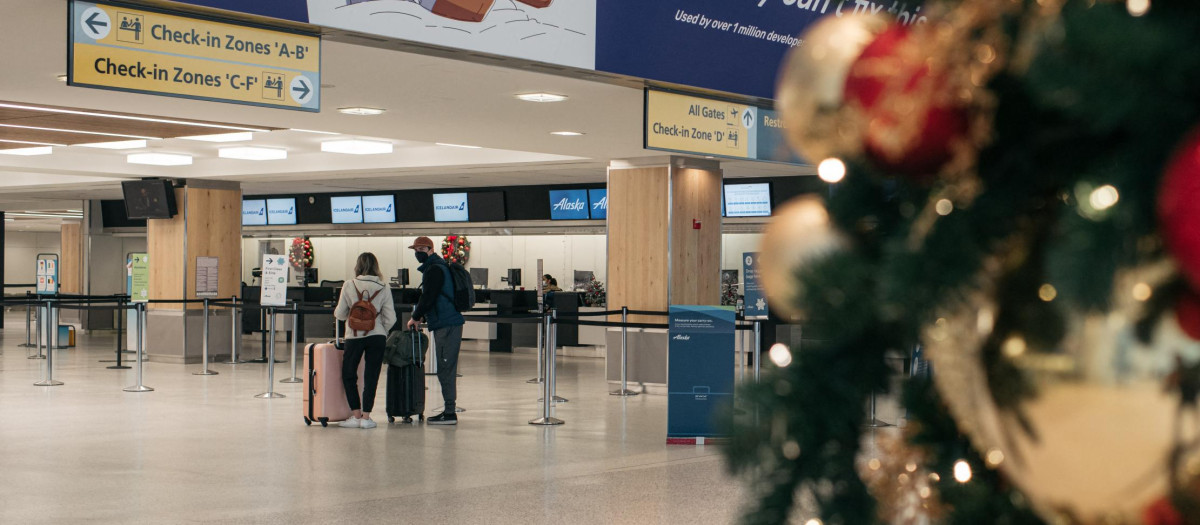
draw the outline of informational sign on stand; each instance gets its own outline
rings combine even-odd
[[[668,360],[668,420],[667,435],[668,443],[703,443],[705,439],[725,437],[718,419],[719,414],[732,408],[734,386],[735,312],[732,306],[694,306],[672,305],[670,309]]]
[[[757,319],[764,320],[768,318],[769,314],[768,304],[763,290],[757,265],[759,253],[755,252],[744,252],[743,257],[744,293],[745,317],[749,319]]]
[[[219,283],[219,257],[197,256],[196,269],[196,296],[201,298],[210,297],[218,297]]]
[[[58,268],[58,256],[55,254],[38,254],[36,261],[36,293],[40,295],[48,295],[57,294],[59,285]]]
[[[289,265],[286,256],[282,255],[268,254],[263,256],[263,263],[261,267],[261,282],[260,303],[265,306],[286,306],[286,294],[288,283]]]
[[[127,269],[130,280],[130,294],[132,302],[147,302],[149,299],[148,289],[149,283],[149,267],[148,254],[144,253],[133,253],[127,263]]]

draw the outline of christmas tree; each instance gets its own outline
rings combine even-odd
[[[822,179],[840,180],[823,202],[812,199],[779,208],[759,258],[773,306],[803,318],[821,341],[801,349],[773,350],[762,381],[741,390],[747,414],[734,420],[730,467],[751,479],[757,502],[745,515],[749,524],[815,518],[826,524],[893,523],[1200,523],[1200,469],[1197,462],[1200,306],[1200,134],[1200,2],[1180,0],[965,0],[925,4],[920,14],[883,21],[849,13],[816,22],[784,66],[777,99],[796,150],[819,165]],[[866,408],[872,393],[888,391],[901,378],[908,423],[901,440],[864,454]],[[910,376],[888,365],[888,355],[906,355],[915,347],[932,359],[932,377]]]

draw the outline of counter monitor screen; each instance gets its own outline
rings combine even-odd
[[[247,226],[261,226],[267,224],[266,208],[267,209],[266,201],[262,199],[253,199],[251,200],[243,200],[242,221],[242,225]]]
[[[174,189],[172,184],[169,180],[159,179],[141,180],[122,181],[122,188],[128,219],[168,219],[174,216],[177,212]]]
[[[753,184],[728,184],[724,186],[724,206],[727,217],[766,217],[771,215],[770,183],[755,183]]]
[[[355,224],[363,222],[362,205],[362,198],[359,196],[351,196],[349,197],[331,197],[331,219],[333,224]]]
[[[549,191],[551,211],[551,220],[589,220],[589,202],[587,190],[579,189],[577,190],[553,190]]]
[[[266,203],[267,213],[267,224],[272,225],[294,225],[297,223],[295,198],[280,198],[278,199],[267,199]],[[245,213],[243,213],[243,220],[245,220]]]
[[[473,285],[479,287],[486,289],[488,286],[489,273],[487,268],[470,268],[469,271]]]
[[[362,197],[363,213],[364,222],[369,223],[391,223],[395,222],[394,195],[368,195]]]
[[[607,198],[607,189],[589,189],[588,192],[590,207],[590,218],[594,220],[599,220],[606,219],[608,203]]]
[[[469,221],[474,222],[498,222],[505,221],[507,217],[505,206],[505,196],[503,191],[493,191],[491,192],[473,192],[468,195]]]
[[[435,222],[464,222],[468,220],[467,193],[445,193],[445,194],[433,194],[434,210],[434,218]]]

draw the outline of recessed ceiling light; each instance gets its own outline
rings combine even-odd
[[[289,131],[293,131],[298,132],[315,134],[334,135],[339,135],[339,133],[333,132],[322,131],[305,129],[295,128],[289,128]]]
[[[585,134],[581,132],[569,131],[554,131],[549,133],[552,135],[563,136],[581,136]]]
[[[226,158],[246,160],[278,160],[287,158],[287,150],[282,148],[277,148],[254,146],[235,146],[229,147],[219,148],[218,155],[222,158]]]
[[[56,76],[56,79],[61,82],[65,82],[69,79],[67,74],[60,74]]]
[[[53,148],[50,146],[37,146],[33,147],[6,149],[0,150],[0,154],[10,155],[25,156],[47,155],[53,153]]]
[[[378,115],[384,113],[386,110],[378,108],[362,107],[344,107],[342,108],[338,108],[337,111],[344,114],[364,116],[369,116]]]
[[[553,102],[560,102],[565,100],[569,97],[563,95],[548,93],[540,93],[524,93],[515,95],[515,97],[523,101],[544,103]]]
[[[146,122],[164,123],[205,128],[261,132],[269,131],[268,129],[229,125],[193,122],[171,119],[125,115],[110,114],[106,113],[59,108],[6,103],[0,103],[0,108],[19,109],[44,112],[89,116]]]
[[[165,153],[136,153],[127,155],[127,162],[133,164],[139,164],[163,166],[173,166],[188,165],[192,164],[193,159],[190,155]]]
[[[393,152],[393,144],[389,142],[369,140],[353,139],[347,139],[343,140],[333,140],[320,143],[322,152],[328,152],[350,154],[384,154]]]
[[[481,146],[463,145],[459,144],[445,143],[437,142],[436,145],[449,147],[453,147],[471,149],[481,149]]]
[[[143,139],[137,139],[135,140],[118,141],[81,144],[76,144],[78,146],[94,148],[120,150],[127,149],[132,149],[145,148],[147,145],[147,141]]]
[[[253,139],[253,132],[234,132],[232,133],[211,134],[190,136],[182,136],[177,138],[188,140],[211,142],[229,142],[248,141]]]
[[[136,139],[155,139],[156,137],[99,132],[56,128],[52,128],[7,124],[0,124],[0,127],[6,128],[23,129],[42,131],[65,133],[90,135],[125,138]]]

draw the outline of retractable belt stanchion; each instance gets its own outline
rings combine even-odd
[[[26,330],[25,339],[25,343],[18,346],[25,348],[29,348],[34,346],[31,342],[31,326],[32,310],[31,306],[27,301],[26,306],[26,321],[25,326]],[[30,300],[28,292],[26,296],[26,301]]]
[[[116,365],[108,366],[107,369],[129,369],[129,366],[123,365],[122,358],[123,351],[122,344],[124,333],[125,303],[123,299],[117,299],[116,332],[116,342],[115,346],[116,358]]]
[[[143,384],[143,367],[145,351],[146,333],[146,303],[142,302],[136,303],[135,316],[137,324],[136,333],[136,338],[137,348],[135,349],[137,358],[136,363],[136,373],[137,385],[123,389],[127,392],[144,392],[153,391],[154,389]]]
[[[45,378],[41,381],[34,383],[35,386],[59,386],[65,383],[53,379],[53,359],[54,351],[57,346],[57,341],[48,337],[46,356]],[[47,317],[56,323],[56,316],[49,300],[47,300],[46,307],[51,313]]]
[[[202,345],[202,370],[198,372],[194,372],[193,375],[218,375],[218,372],[210,370],[208,366],[209,352],[210,312],[209,298],[203,298],[203,322]]]
[[[564,403],[569,401],[567,399],[556,395],[556,389],[555,378],[557,341],[556,337],[557,333],[557,310],[552,309],[549,314],[550,324],[551,328],[548,332],[546,348],[546,360],[549,364],[547,368],[548,372],[545,377],[546,381],[551,384],[551,397],[554,403]]]
[[[268,366],[268,381],[267,379],[268,388],[266,392],[256,395],[255,398],[281,398],[285,395],[274,392],[274,373],[275,355],[276,329],[276,310],[273,306],[269,308],[269,348],[266,359],[266,363]]]
[[[45,357],[42,352],[43,338],[42,334],[45,315],[42,312],[42,305],[37,305],[35,309],[35,344],[36,352],[32,355],[28,356],[27,359],[44,359]]]
[[[293,320],[293,327],[291,341],[291,354],[290,358],[291,364],[291,377],[283,379],[279,383],[301,383],[302,379],[298,377],[297,342],[300,336],[303,326],[300,319],[303,314],[300,311],[299,305],[294,305]]]
[[[531,420],[528,424],[547,426],[564,424],[563,420],[556,418],[551,415],[553,402],[554,360],[549,353],[544,362],[546,368],[543,382],[542,417]],[[551,337],[551,317],[549,312],[543,314],[543,329],[548,350],[553,347],[550,345]]]
[[[627,389],[627,355],[628,307],[623,306],[621,317],[622,321],[621,334],[621,389],[610,392],[610,395],[626,397],[629,396],[635,396],[640,393]]]
[[[527,383],[535,384],[539,384],[543,383],[543,377],[544,345],[544,329],[538,329],[537,334],[537,377],[527,381]]]
[[[754,378],[755,382],[759,382],[761,371],[761,321],[754,321],[754,345],[753,349],[754,369]]]
[[[224,364],[239,364],[247,362],[238,359],[238,348],[240,343],[239,322],[237,303],[237,296],[231,298],[231,350],[230,359]]]

